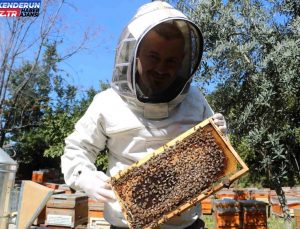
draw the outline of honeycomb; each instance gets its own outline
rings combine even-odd
[[[187,203],[194,204],[193,200],[218,180],[224,175],[224,169],[226,168],[227,160],[226,156],[221,148],[216,142],[211,130],[199,127],[192,134],[170,146],[165,146],[163,152],[152,156],[146,161],[138,166],[133,166],[130,170],[116,178],[112,176],[111,183],[114,190],[121,201],[126,218],[131,228],[156,228],[158,224],[168,220],[167,214],[175,210],[179,207]]]

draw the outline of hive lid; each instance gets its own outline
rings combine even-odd
[[[259,206],[265,207],[266,205],[266,203],[262,201],[256,200],[239,200],[239,202],[240,202],[242,206],[249,207],[261,207]]]
[[[11,165],[17,165],[17,162],[14,161],[1,147],[0,150],[0,164]]]
[[[82,193],[76,193],[72,194],[62,194],[52,195],[50,199],[49,199],[47,203],[47,207],[52,208],[57,208],[74,209],[78,204],[82,203],[88,205],[88,197],[86,194]]]

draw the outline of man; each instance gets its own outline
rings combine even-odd
[[[158,103],[167,102],[179,94],[182,87],[186,80],[179,81],[181,78],[177,74],[181,67],[184,56],[184,36],[174,23],[163,22],[155,27],[146,34],[139,45],[137,56],[137,75],[136,82],[137,92],[140,100],[146,102],[148,101],[152,103],[156,102]],[[173,88],[177,88],[177,90]]]
[[[108,182],[109,178],[132,164],[205,119],[212,116],[216,124],[222,132],[226,133],[226,122],[221,114],[213,114],[212,110],[199,90],[191,86],[192,77],[199,65],[203,49],[203,39],[199,28],[180,12],[165,2],[155,1],[141,7],[122,34],[117,48],[111,88],[97,94],[83,117],[78,122],[75,127],[75,131],[66,139],[65,153],[62,157],[62,169],[66,183],[75,189],[80,189],[86,192],[90,197],[105,202],[105,219],[116,228],[126,228],[127,224]],[[200,228],[199,223],[200,206],[198,205],[165,223],[159,228]],[[106,146],[108,150],[108,170],[106,175],[97,170],[94,164],[97,156]]]

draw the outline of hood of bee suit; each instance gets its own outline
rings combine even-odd
[[[176,9],[166,2],[159,1],[156,1],[146,4],[139,8],[137,12],[122,33],[116,50],[115,63],[113,71],[113,76],[111,86],[127,103],[133,111],[141,114],[148,119],[160,119],[167,118],[175,107],[183,101],[188,91],[193,76],[199,65],[203,51],[203,37],[200,29],[181,12]],[[139,45],[141,41],[149,31],[161,23],[171,23],[177,27],[183,36],[184,42],[184,55],[181,66],[176,75],[176,79],[169,88],[165,90],[163,98],[153,98],[141,95],[137,82],[138,73],[137,72],[137,54]]]

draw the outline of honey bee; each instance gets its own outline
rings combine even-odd
[[[133,228],[158,227],[158,222],[163,222],[167,221],[166,215],[171,212],[176,210],[177,214],[181,213],[180,206],[184,204],[194,205],[197,201],[197,197],[204,191],[209,192],[209,187],[219,179],[226,164],[225,154],[215,141],[214,137],[211,132],[200,128],[194,128],[195,132],[184,139],[180,141],[176,141],[174,145],[170,146],[165,145],[163,153],[154,155],[143,164],[128,171],[117,179],[111,179],[112,185],[127,206],[125,214],[130,215],[127,219]],[[132,193],[127,197],[125,193]]]

